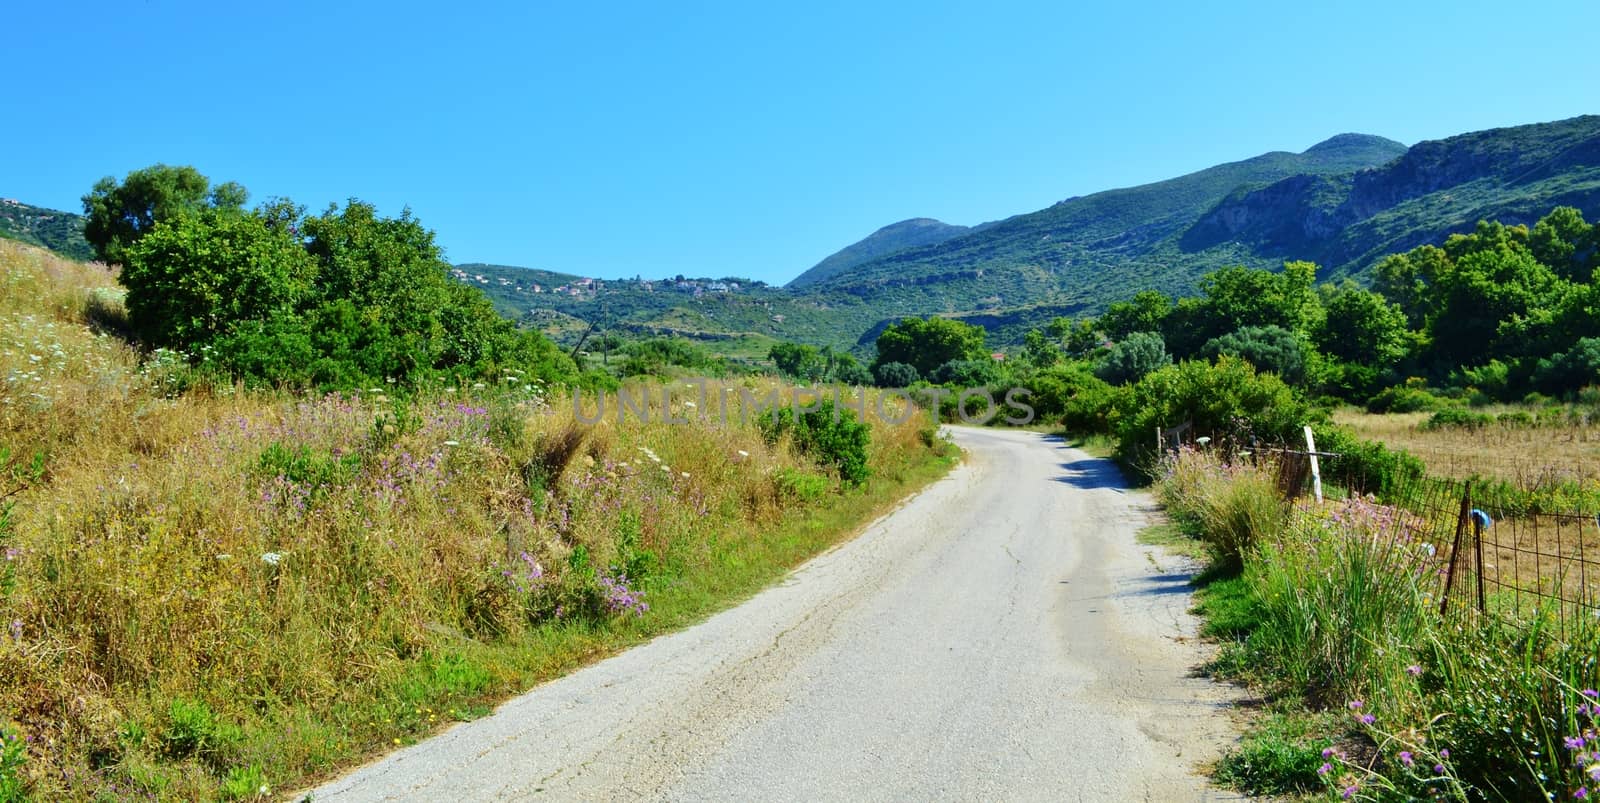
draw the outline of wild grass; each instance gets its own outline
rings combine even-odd
[[[1427,427],[1431,413],[1370,414],[1353,408],[1340,409],[1333,414],[1334,422],[1350,427],[1359,437],[1402,448],[1424,460],[1431,475],[1460,479],[1479,477],[1500,480],[1521,488],[1535,488],[1563,481],[1600,486],[1600,415],[1577,411],[1535,419],[1533,408],[1505,406],[1477,411],[1496,417],[1496,423],[1480,427]]]
[[[1583,798],[1600,782],[1600,620],[1569,621],[1560,630],[1542,613],[1516,618],[1440,612],[1440,528],[1407,511],[1361,498],[1295,505],[1278,531],[1257,536],[1244,551],[1240,573],[1201,590],[1199,611],[1208,618],[1206,632],[1227,642],[1213,671],[1251,682],[1298,724],[1284,732],[1282,718],[1259,720],[1241,749],[1218,765],[1218,776],[1253,792],[1291,792],[1305,787],[1309,745],[1324,744],[1315,776],[1330,797],[1373,800],[1515,800]],[[1233,492],[1217,484],[1261,488],[1252,471],[1228,468],[1212,455],[1190,452],[1164,482],[1184,486],[1162,494],[1190,522],[1206,522],[1196,491],[1226,498]]]
[[[853,488],[782,442],[766,443],[751,416],[709,417],[688,390],[670,404],[685,423],[577,419],[570,401],[512,375],[495,387],[442,388],[411,395],[384,388],[307,398],[190,384],[180,360],[139,354],[114,335],[119,306],[111,273],[0,241],[0,445],[10,457],[0,484],[10,510],[0,528],[6,566],[0,589],[0,733],[25,747],[14,757],[0,748],[0,789],[13,782],[38,799],[235,799],[264,797],[440,727],[445,721],[481,715],[495,700],[664,630],[683,625],[760,588],[944,469],[947,451],[923,418],[872,421],[867,482]]]

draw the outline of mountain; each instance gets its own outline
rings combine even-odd
[[[854,266],[909,248],[934,245],[973,231],[972,227],[948,224],[929,218],[914,218],[885,226],[863,239],[836,252],[788,283],[787,287],[802,288],[845,273]]]
[[[1069,198],[1050,207],[967,230],[924,219],[893,224],[823,262],[783,289],[754,284],[726,290],[710,281],[602,283],[556,296],[519,294],[501,299],[503,308],[524,317],[541,308],[589,321],[603,308],[608,325],[639,332],[668,332],[703,338],[751,335],[867,350],[884,323],[908,315],[950,314],[987,327],[999,347],[1019,341],[1022,332],[1055,316],[1091,313],[1147,287],[1176,294],[1192,292],[1203,273],[1231,264],[1272,268],[1291,258],[1319,262],[1323,280],[1362,275],[1383,256],[1471,228],[1479,218],[1531,223],[1557,205],[1574,205],[1588,218],[1600,217],[1600,115],[1470,133],[1411,146],[1371,135],[1339,134],[1300,153],[1271,152],[1160,182]]]
[[[1377,168],[1333,176],[1296,175],[1263,187],[1237,190],[1200,218],[1179,241],[1183,252],[1198,253],[1218,247],[1241,248],[1260,260],[1307,259],[1325,266],[1324,278],[1359,274],[1387,254],[1442,240],[1449,233],[1471,229],[1479,219],[1531,225],[1556,205],[1574,206],[1591,218],[1600,212],[1600,116],[1585,116],[1562,121],[1477,132],[1417,144],[1396,160]]]
[[[77,214],[27,205],[16,200],[0,198],[0,236],[44,247],[73,259],[88,260],[93,259],[93,249],[83,238],[84,218]]]
[[[1296,176],[1335,176],[1388,163],[1408,151],[1403,144],[1372,135],[1342,134],[1299,153],[1273,152],[1155,183],[1070,198],[1043,210],[1014,217],[937,244],[902,250],[809,284],[808,289],[839,291],[876,299],[890,307],[929,312],[959,312],[1046,303],[1099,302],[1129,294],[1128,287],[1156,285],[1179,290],[1199,274],[1193,270],[1173,270],[1161,246],[1185,233],[1203,215],[1241,188],[1260,188]]]

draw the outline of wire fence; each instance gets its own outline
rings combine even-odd
[[[1422,543],[1436,551],[1440,613],[1467,611],[1524,619],[1544,616],[1563,631],[1578,617],[1600,618],[1600,512],[1578,500],[1550,496],[1551,478],[1565,480],[1572,475],[1558,469],[1529,473],[1524,481],[1460,479],[1414,476],[1380,489],[1362,487],[1371,475],[1337,454],[1319,455],[1322,478],[1330,496],[1368,495],[1403,512],[1385,537],[1395,542]],[[1284,450],[1280,454],[1280,486],[1290,498],[1306,495],[1311,454]],[[1552,509],[1553,502],[1573,505],[1566,509]]]

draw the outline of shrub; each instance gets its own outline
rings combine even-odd
[[[999,363],[992,359],[954,360],[944,363],[933,371],[929,378],[932,383],[965,388],[976,388],[999,384],[1004,381],[1005,371]]]
[[[901,388],[908,387],[919,381],[921,377],[916,368],[909,364],[901,362],[887,362],[878,365],[873,371],[877,386],[889,388]]]
[[[1409,382],[1405,385],[1395,386],[1384,389],[1372,397],[1366,404],[1367,411],[1373,413],[1392,413],[1431,412],[1444,407],[1449,403],[1425,389]]]
[[[797,413],[795,407],[783,407],[764,411],[759,421],[760,428],[765,439],[771,444],[788,435],[800,453],[836,470],[843,481],[849,484],[858,484],[865,481],[869,475],[867,450],[870,439],[868,424],[854,417],[851,412],[836,407],[832,400],[823,399],[816,407]]]
[[[1420,428],[1424,430],[1453,429],[1464,429],[1475,430],[1484,428],[1494,424],[1496,420],[1492,414],[1480,413],[1461,407],[1446,407],[1434,413]]]
[[[1162,337],[1157,333],[1144,332],[1131,334],[1122,341],[1112,346],[1096,366],[1096,376],[1111,384],[1126,384],[1138,381],[1153,371],[1171,364],[1171,358],[1168,354]]]
[[[1318,451],[1330,452],[1338,456],[1322,460],[1322,472],[1329,481],[1356,493],[1372,494],[1386,500],[1395,500],[1398,494],[1418,489],[1426,472],[1426,467],[1420,459],[1400,449],[1392,449],[1382,443],[1361,439],[1345,427],[1325,425],[1313,427]]]
[[[1155,371],[1137,384],[1122,406],[1127,413],[1116,417],[1119,456],[1125,461],[1148,472],[1155,468],[1155,430],[1192,422],[1195,433],[1216,438],[1219,445],[1238,446],[1263,441],[1271,443],[1297,442],[1303,425],[1320,422],[1320,415],[1315,413],[1277,376],[1257,373],[1247,362],[1224,356],[1215,365],[1195,360]]]
[[[1540,391],[1551,394],[1567,393],[1600,381],[1600,338],[1585,338],[1578,341],[1567,351],[1554,354],[1537,362],[1533,377],[1534,384]]]
[[[1276,374],[1289,384],[1302,385],[1306,372],[1306,360],[1305,349],[1294,333],[1279,326],[1252,326],[1239,329],[1227,335],[1210,340],[1201,349],[1202,356],[1212,358],[1222,355],[1234,356],[1251,363],[1258,371]]]

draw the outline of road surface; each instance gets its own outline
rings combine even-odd
[[[1195,768],[1230,742],[1226,690],[1191,676],[1205,649],[1194,641],[1186,574],[1157,551],[1134,542],[1152,507],[1147,495],[1126,491],[1117,469],[1037,432],[954,429],[968,459],[947,476],[842,546],[818,557],[743,605],[559,679],[503,705],[493,714],[404,749],[313,791],[315,803],[378,801],[622,800],[1234,800],[1208,789]]]

